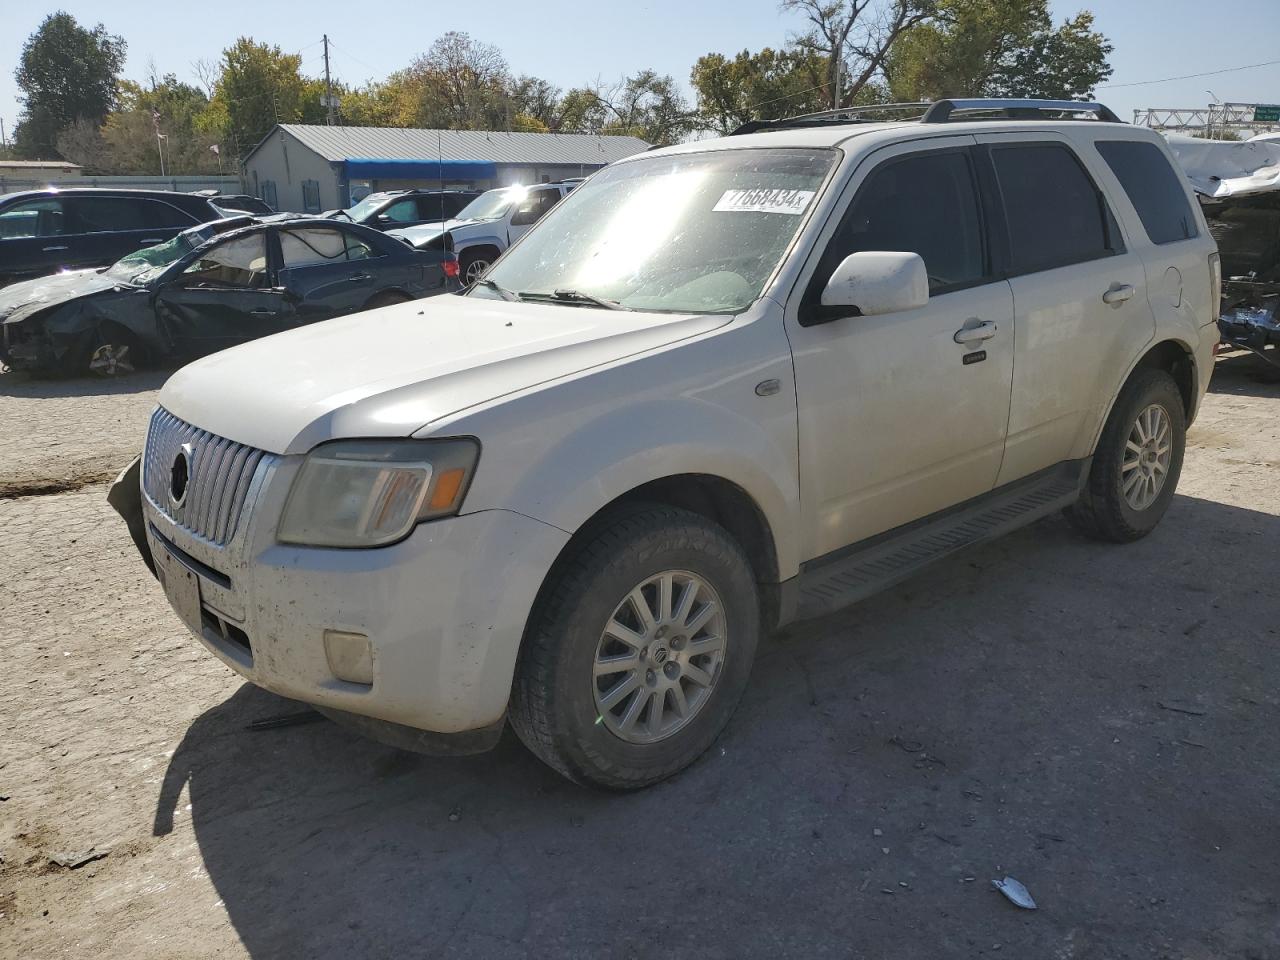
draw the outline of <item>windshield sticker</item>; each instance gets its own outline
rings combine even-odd
[[[712,210],[716,212],[750,212],[801,215],[815,195],[815,191],[771,188],[755,188],[753,189],[732,189],[725,191]]]

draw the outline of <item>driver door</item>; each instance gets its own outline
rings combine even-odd
[[[204,251],[188,264],[183,273],[160,289],[154,302],[157,317],[175,355],[186,357],[204,355],[243,342],[290,328],[293,309],[283,289],[270,286],[268,260],[268,231],[262,229],[252,233],[233,236]]]
[[[530,189],[524,200],[517,205],[512,215],[508,231],[508,244],[513,243],[522,236],[562,198],[558,188]]]
[[[802,503],[806,503],[806,558],[816,558],[991,491],[999,471],[1008,423],[1013,364],[1013,296],[1008,282],[993,276],[972,137],[949,137],[888,147],[867,157],[846,190],[836,228],[828,227],[816,249],[823,253],[805,282],[800,303],[789,310],[788,328],[793,350],[799,410]],[[924,307],[878,316],[845,315],[833,320],[819,305],[823,287],[846,255],[861,251],[915,252],[922,257],[930,277],[930,300]]]

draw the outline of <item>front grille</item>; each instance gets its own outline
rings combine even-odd
[[[257,470],[274,458],[260,450],[222,438],[188,424],[162,408],[157,408],[151,419],[143,460],[143,487],[152,504],[181,527],[217,546],[225,545],[236,533],[250,485]],[[187,478],[185,496],[177,504],[173,495],[174,465],[184,447],[187,451]]]

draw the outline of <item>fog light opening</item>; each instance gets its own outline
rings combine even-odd
[[[372,646],[368,637],[362,634],[335,630],[324,630],[325,653],[329,668],[335,677],[344,681],[372,686],[374,678]]]

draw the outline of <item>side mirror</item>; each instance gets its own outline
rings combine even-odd
[[[821,296],[822,307],[851,307],[863,316],[881,315],[921,308],[929,303],[929,281],[925,263],[918,254],[905,252],[857,252],[846,257],[834,271]]]

